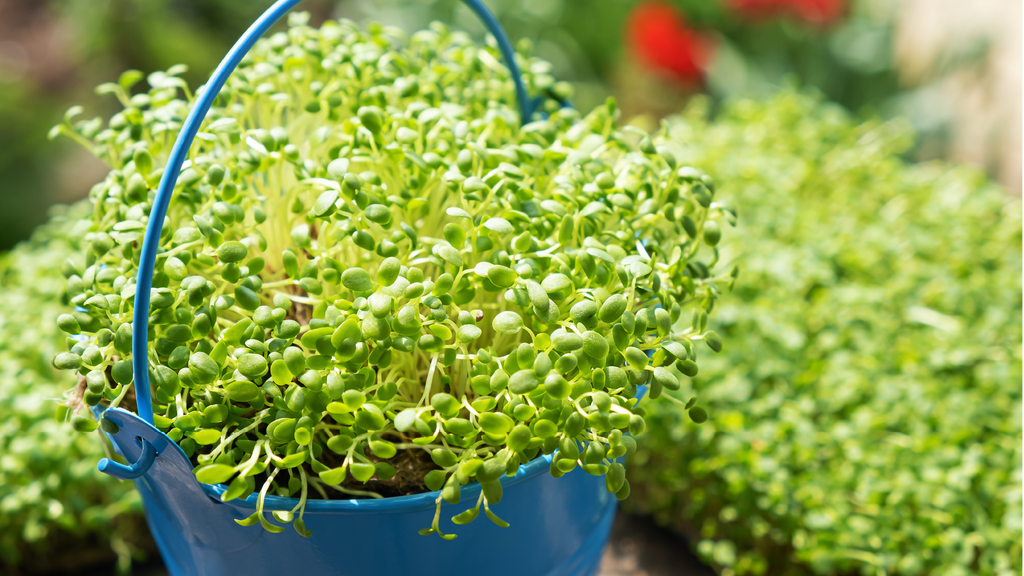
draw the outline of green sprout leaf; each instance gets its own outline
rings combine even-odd
[[[342,273],[342,282],[343,286],[355,292],[366,292],[372,290],[373,286],[372,280],[368,272],[360,268],[351,268]]]
[[[509,335],[513,335],[519,332],[523,326],[523,320],[516,312],[507,311],[497,314],[492,322],[493,329],[500,334]]]
[[[235,473],[234,467],[222,464],[213,464],[197,469],[195,472],[196,478],[199,482],[207,484],[218,484],[223,483],[230,479]]]

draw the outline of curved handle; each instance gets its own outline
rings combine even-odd
[[[98,463],[97,467],[99,471],[123,480],[133,480],[140,477],[146,473],[154,463],[157,454],[154,446],[144,439],[141,439],[142,447],[142,453],[136,462],[129,467],[103,457]]]
[[[528,122],[534,111],[534,102],[529,99],[518,66],[515,61],[513,48],[505,31],[493,14],[480,0],[462,0],[466,5],[473,11],[495,38],[505,63],[509,70],[515,86],[517,103],[520,109],[520,119],[523,124]]]
[[[147,422],[154,423],[148,376],[148,319],[154,266],[164,219],[183,162],[203,120],[229,76],[257,41],[273,25],[302,0],[278,0],[255,21],[237,41],[217,67],[207,83],[197,93],[197,98],[189,112],[167,160],[149,217],[143,242],[136,287],[132,344],[134,381],[139,416]],[[528,121],[533,111],[533,104],[528,97],[508,37],[493,15],[480,0],[463,0],[477,15],[494,36],[515,84],[522,123]],[[120,465],[108,461],[113,471]]]

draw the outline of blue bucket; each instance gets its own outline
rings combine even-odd
[[[198,95],[172,149],[151,210],[140,261],[133,334],[134,379],[139,415],[115,408],[104,412],[105,428],[118,453],[134,464],[128,466],[102,459],[98,469],[115,477],[134,480],[145,506],[147,522],[170,573],[175,576],[219,576],[237,574],[367,575],[414,574],[426,576],[464,570],[494,576],[588,576],[596,573],[616,509],[616,499],[606,491],[604,479],[575,470],[556,480],[548,472],[552,456],[542,456],[520,467],[516,475],[502,478],[503,498],[495,512],[512,525],[503,529],[483,519],[458,528],[448,518],[463,509],[443,504],[441,531],[459,535],[453,542],[418,535],[417,530],[432,524],[438,492],[383,499],[306,501],[304,520],[312,535],[306,539],[290,529],[275,535],[258,526],[242,527],[234,522],[250,516],[256,509],[258,495],[225,503],[219,500],[227,486],[201,484],[195,478],[190,460],[176,443],[154,427],[148,375],[148,314],[154,264],[162,225],[180,168],[202,121],[229,75],[259,38],[300,0],[278,0],[238,40]],[[522,121],[528,121],[538,101],[529,100],[507,37],[491,13],[477,0],[464,0],[494,35],[514,81]],[[287,512],[297,507],[298,499],[268,496],[265,500],[265,510]],[[479,496],[480,484],[465,485],[461,499],[471,502]]]
[[[425,576],[458,573],[463,569],[490,576],[588,576],[596,573],[617,507],[615,497],[606,490],[603,477],[590,476],[577,469],[556,480],[548,472],[551,456],[542,456],[520,467],[516,476],[501,478],[504,493],[501,503],[492,508],[511,525],[504,529],[482,518],[467,526],[456,526],[448,519],[466,506],[442,504],[441,530],[459,535],[453,542],[417,534],[417,530],[432,523],[437,492],[382,499],[307,501],[304,520],[313,535],[305,539],[289,528],[275,535],[258,526],[242,527],[234,523],[255,512],[258,495],[222,503],[219,498],[226,486],[200,484],[192,472],[193,467],[186,455],[170,438],[131,412],[113,408],[102,415],[119,429],[109,435],[119,452],[130,462],[152,463],[146,472],[134,480],[145,507],[148,525],[172,576],[218,576],[242,574],[325,576],[415,574]],[[296,499],[268,496],[265,501],[265,510],[290,511],[298,503]],[[473,502],[481,488],[476,483],[462,487],[462,501]]]

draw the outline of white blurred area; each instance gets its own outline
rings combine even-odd
[[[903,98],[900,110],[911,118],[917,128],[926,132],[944,127],[947,134],[945,149],[937,152],[952,160],[968,162],[987,169],[1013,194],[1021,196],[1022,178],[1022,18],[1022,0],[900,0],[895,12],[894,63],[901,80],[910,90]]]

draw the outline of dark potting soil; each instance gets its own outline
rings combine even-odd
[[[423,493],[430,491],[425,484],[424,477],[432,470],[441,469],[432,460],[428,452],[422,449],[400,450],[393,458],[385,460],[377,457],[366,448],[364,455],[375,463],[381,461],[387,462],[396,468],[396,475],[388,480],[379,479],[376,475],[364,484],[349,475],[340,485],[345,489],[374,492],[383,497],[392,497]],[[321,457],[321,462],[331,468],[343,465],[344,457],[325,449]],[[365,496],[350,495],[326,486],[328,494],[340,499],[365,498]]]

